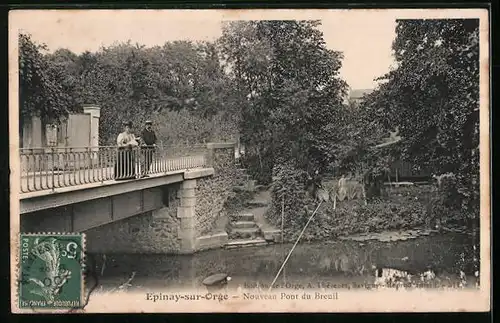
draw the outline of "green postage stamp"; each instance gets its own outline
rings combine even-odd
[[[85,234],[45,233],[39,234],[20,234],[20,255],[18,297],[20,309],[74,309],[83,307],[84,272],[85,248]]]

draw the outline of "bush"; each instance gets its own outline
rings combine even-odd
[[[220,113],[210,117],[203,117],[185,110],[179,111],[163,111],[154,115],[154,121],[158,128],[158,139],[165,145],[192,144],[196,143],[228,141],[235,140],[238,131],[236,121],[231,119],[231,117]]]
[[[430,201],[428,213],[430,218],[435,222],[443,224],[448,223],[467,223],[468,218],[473,220],[474,216],[469,214],[470,210],[466,208],[462,207],[462,199],[458,189],[459,183],[454,175],[449,175],[444,177],[440,180],[440,184],[435,195]]]
[[[396,198],[374,200],[366,206],[362,200],[354,200],[337,203],[335,210],[332,202],[323,202],[302,237],[303,241],[313,241],[334,239],[339,236],[362,233],[415,228],[430,223],[429,215],[426,205],[426,199],[415,199],[415,195]],[[287,241],[295,241],[318,203],[307,197],[305,205],[296,206],[297,213],[286,212],[289,208],[285,207],[284,236]],[[270,209],[267,215],[268,219],[277,227],[281,227],[281,204],[279,200]],[[294,204],[299,204],[296,198],[288,197],[284,200]]]
[[[276,164],[273,170],[274,180],[271,187],[272,206],[270,208],[268,215],[272,223],[281,225],[281,221],[282,213],[292,216],[289,223],[292,227],[297,228],[305,225],[309,214],[307,206],[310,199],[307,193],[304,189],[304,185],[303,181],[305,174],[302,170],[295,168],[291,162],[281,162]],[[283,198],[284,200],[284,210],[283,207]]]
[[[378,201],[365,205],[358,201],[354,203],[347,203],[335,209],[329,203],[322,213],[324,214],[318,216],[318,221],[312,221],[310,229],[306,231],[307,235],[305,235],[306,240],[314,240],[350,234],[373,232],[378,232],[386,230],[403,229],[408,229],[423,225],[426,221],[427,214],[424,205],[418,202],[409,203],[403,204],[385,201]]]
[[[441,185],[439,190],[432,186],[418,186],[391,188],[388,197],[375,199],[365,205],[363,200],[356,200],[337,202],[336,209],[333,209],[333,201],[323,202],[304,234],[301,241],[317,241],[334,239],[345,235],[392,230],[410,229],[418,227],[428,227],[434,229],[446,224],[448,228],[457,225],[473,226],[468,221],[472,217],[460,207],[460,203],[454,197],[457,193],[454,177],[448,177]],[[285,200],[284,235],[286,241],[294,242],[297,238],[318,203],[307,196],[299,201],[297,195],[287,193]],[[277,228],[281,227],[281,200],[276,200],[266,216]],[[294,209],[295,213],[288,211]],[[292,207],[287,204],[296,205]],[[284,181],[280,177],[280,182]]]

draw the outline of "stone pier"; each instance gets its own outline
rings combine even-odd
[[[178,192],[178,195],[180,199],[180,205],[177,209],[177,216],[180,220],[178,232],[178,237],[180,240],[180,253],[193,253],[196,249],[196,194],[195,190],[196,186],[196,179],[190,179],[183,182]]]

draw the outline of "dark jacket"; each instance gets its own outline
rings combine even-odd
[[[157,139],[155,134],[153,130],[149,131],[146,129],[145,128],[142,132],[142,134],[141,138],[145,144],[149,146],[155,144],[156,144]]]

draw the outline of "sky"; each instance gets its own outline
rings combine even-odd
[[[130,41],[148,46],[161,45],[168,41],[179,40],[214,40],[220,36],[222,21],[247,19],[318,19],[322,21],[321,29],[328,48],[345,53],[340,75],[349,85],[351,89],[370,89],[376,86],[374,79],[386,73],[394,62],[391,47],[395,34],[396,19],[406,16],[411,16],[419,13],[412,10],[355,10],[139,10],[27,10],[12,12],[10,19],[11,28],[31,34],[35,41],[45,43],[51,52],[61,48],[66,48],[76,53],[80,53],[86,50],[96,51],[102,46],[108,46],[114,43]]]

